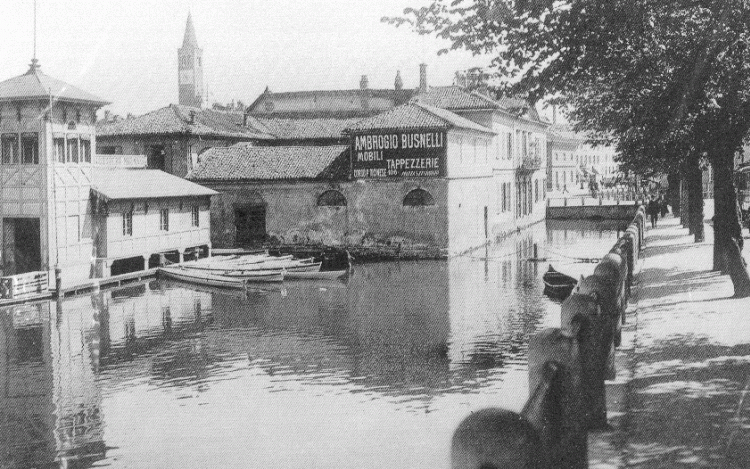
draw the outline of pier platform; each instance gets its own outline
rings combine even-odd
[[[750,468],[750,299],[733,299],[733,286],[728,276],[712,271],[713,231],[706,225],[706,242],[696,244],[678,220],[669,216],[646,232],[646,248],[636,278],[637,283],[623,333],[623,343],[616,356],[617,378],[607,383],[608,416],[611,430],[589,435],[590,468]],[[746,243],[743,256],[750,257],[750,243]]]

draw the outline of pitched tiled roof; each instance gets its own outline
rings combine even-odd
[[[198,196],[209,196],[217,193],[212,190],[160,170],[136,168],[125,168],[97,167],[92,170],[92,190],[105,200],[140,199],[167,198]]]
[[[166,107],[150,112],[141,116],[118,121],[101,123],[97,125],[97,136],[101,137],[125,135],[143,135],[186,134],[208,137],[220,137],[250,139],[272,139],[272,136],[243,127],[238,120],[237,114],[208,109],[202,109],[188,106],[172,104]],[[191,114],[194,118],[191,123]]]
[[[363,117],[373,115],[406,102],[414,95],[414,90],[377,89],[335,90],[301,91],[274,93],[267,89],[248,107],[247,113],[257,117],[261,116],[295,118],[324,117],[342,118]]]
[[[459,86],[448,86],[432,87],[425,91],[415,96],[412,100],[435,107],[450,110],[477,110],[484,109],[491,110],[500,109],[500,105],[495,101],[488,97],[475,92],[470,92]]]
[[[473,130],[486,133],[495,133],[491,130],[446,110],[416,102],[412,102],[369,118],[364,119],[349,127],[347,131],[353,133],[369,131],[399,130],[442,129],[446,130],[454,127]]]
[[[247,121],[247,126],[268,134],[272,135],[280,140],[292,140],[339,139],[344,138],[343,132],[349,126],[359,121],[360,118],[339,119],[331,118],[313,118],[301,119],[257,117],[248,116]]]
[[[342,179],[348,174],[347,145],[319,146],[286,146],[260,147],[247,143],[239,143],[229,147],[214,147],[202,154],[198,166],[187,175],[188,179],[198,181],[279,180],[312,179]]]
[[[34,63],[26,74],[22,75],[0,82],[0,101],[27,100],[36,99],[69,101],[99,105],[109,104],[108,102],[96,96],[71,85],[42,73],[38,66]]]

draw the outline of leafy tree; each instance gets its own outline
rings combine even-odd
[[[750,296],[750,279],[741,254],[743,240],[733,177],[734,154],[740,150],[750,127],[750,5],[746,0],[431,0],[426,7],[405,9],[403,16],[383,20],[398,25],[408,24],[421,34],[434,34],[451,42],[451,48],[492,55],[492,70],[506,78],[505,85],[510,93],[524,93],[532,102],[552,94],[571,107],[576,129],[616,143],[623,164],[653,170],[679,171],[689,176],[695,193],[696,165],[703,156],[711,162],[715,179],[714,268],[731,274],[736,296]],[[692,210],[702,209],[702,200],[692,204]]]

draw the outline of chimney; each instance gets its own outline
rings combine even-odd
[[[396,75],[394,85],[395,90],[402,90],[403,88],[403,81],[401,77],[400,70],[398,70]]]
[[[361,77],[360,84],[360,88],[361,90],[365,90],[368,89],[368,79],[367,75],[362,75]]]
[[[420,78],[419,91],[422,92],[426,92],[427,90],[427,64],[423,63],[421,64],[420,65]]]

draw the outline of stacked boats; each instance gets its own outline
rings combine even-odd
[[[321,270],[322,262],[317,261],[313,258],[295,259],[292,255],[278,256],[272,256],[264,253],[249,255],[236,255],[206,258],[195,261],[191,261],[160,268],[160,273],[173,279],[217,287],[236,288],[243,288],[249,283],[281,282],[287,279],[311,280],[320,279],[326,280],[339,278],[347,275],[349,269],[335,270]]]

